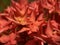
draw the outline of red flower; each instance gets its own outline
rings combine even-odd
[[[20,42],[20,45],[30,45],[28,44],[33,45],[35,45],[37,43],[39,45],[46,45],[44,44],[53,45],[59,45],[60,43],[60,31],[59,27],[60,25],[59,21],[57,21],[59,15],[60,17],[60,10],[59,5],[60,5],[58,1],[54,0],[36,0],[30,3],[29,4],[28,0],[19,0],[16,2],[13,0],[11,0],[11,5],[6,8],[8,9],[5,9],[3,13],[0,13],[0,35],[1,33],[0,42],[2,43],[6,43],[3,45],[18,45]],[[57,20],[56,17],[56,12],[57,14]],[[58,5],[59,6],[56,5],[57,3]]]

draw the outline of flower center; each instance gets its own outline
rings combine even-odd
[[[15,17],[15,20],[21,24],[24,25],[26,24],[26,21],[24,17]]]

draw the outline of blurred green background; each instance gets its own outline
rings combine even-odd
[[[0,12],[2,12],[9,4],[10,6],[10,2],[12,1],[8,0],[0,0]]]
[[[3,12],[4,9],[7,8],[8,5],[9,7],[11,0],[0,0],[0,12]],[[29,0],[29,2],[33,1],[35,0]]]

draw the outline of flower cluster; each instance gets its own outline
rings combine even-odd
[[[11,0],[11,2],[10,6],[7,7],[7,10],[6,8],[2,14],[0,11],[0,45],[60,45],[60,19],[59,21],[60,17],[60,0],[35,0],[32,2],[28,2],[28,0],[20,0],[14,1],[16,0]]]

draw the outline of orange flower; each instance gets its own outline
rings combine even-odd
[[[6,43],[3,45],[17,45],[17,43],[20,43],[20,45],[23,45],[22,43],[24,43],[24,45],[28,45],[30,44],[31,45],[35,45],[36,43],[35,42],[36,42],[38,43],[36,44],[42,45],[46,45],[44,44],[53,45],[59,45],[60,41],[60,28],[59,30],[60,22],[58,21],[60,18],[60,10],[59,5],[60,3],[58,1],[54,0],[36,0],[30,3],[29,4],[28,0],[17,0],[17,2],[13,0],[11,0],[11,5],[6,8],[8,9],[5,9],[3,13],[0,13],[0,35],[1,33],[0,42],[2,43]],[[58,7],[57,5],[58,3]],[[32,40],[32,44],[31,42]]]

